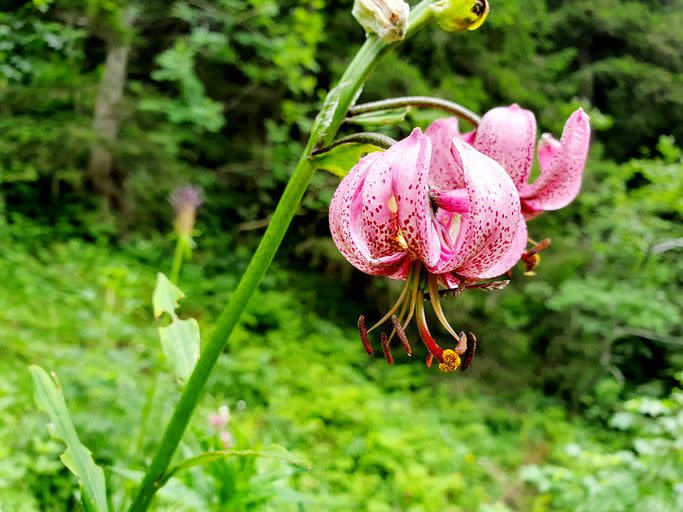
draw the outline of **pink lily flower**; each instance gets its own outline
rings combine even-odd
[[[509,107],[497,107],[486,113],[476,131],[460,135],[456,118],[440,119],[431,124],[426,131],[436,146],[448,148],[453,137],[458,137],[472,145],[476,149],[497,161],[508,173],[518,189],[524,216],[529,221],[544,211],[561,209],[571,203],[579,193],[590,141],[590,129],[589,116],[580,108],[567,119],[560,142],[547,132],[541,137],[537,151],[541,174],[533,183],[529,183],[536,144],[536,119],[532,112],[514,104]],[[432,181],[438,186],[448,182],[450,176],[448,172],[449,158],[443,156],[433,163]],[[440,154],[444,154],[449,150],[445,149]]]
[[[457,334],[447,321],[441,307],[439,285],[454,287],[503,274],[519,260],[523,248],[518,248],[520,236],[526,244],[526,226],[521,216],[519,199],[514,183],[498,163],[456,138],[440,156],[444,161],[448,160],[449,184],[442,188],[429,187],[430,167],[434,162],[431,139],[416,128],[410,135],[384,152],[370,154],[362,159],[342,181],[332,199],[329,214],[331,233],[336,245],[349,262],[365,273],[406,280],[399,299],[386,315],[370,329],[366,329],[363,315],[359,319],[359,331],[367,353],[372,354],[368,333],[391,318],[394,329],[390,337],[381,335],[383,349],[389,363],[393,363],[388,344],[395,332],[408,353],[412,353],[404,331],[414,315],[423,342],[443,371],[455,371],[461,364],[461,354],[468,361],[474,353],[474,335]],[[458,341],[455,349],[442,349],[430,335],[425,319],[424,300],[427,295],[441,324]]]

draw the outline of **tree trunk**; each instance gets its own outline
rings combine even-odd
[[[127,71],[127,63],[130,50],[130,38],[113,38],[107,42],[107,52],[104,72],[100,83],[95,105],[95,110],[93,124],[93,131],[96,138],[91,147],[88,171],[88,176],[97,194],[101,196],[107,210],[123,208],[121,187],[116,182],[113,175],[114,165],[113,151],[117,138],[120,121],[120,108],[126,81]]]

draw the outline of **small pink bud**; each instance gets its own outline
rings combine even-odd
[[[225,449],[231,449],[234,445],[234,441],[233,437],[230,432],[226,431],[222,432],[221,431],[220,438],[222,443]]]
[[[230,417],[230,411],[228,405],[223,405],[218,408],[217,412],[208,414],[208,422],[211,427],[218,432],[222,430],[229,423]]]

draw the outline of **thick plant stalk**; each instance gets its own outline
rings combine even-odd
[[[201,396],[208,378],[249,300],[257,288],[271,263],[297,210],[315,170],[308,157],[315,148],[327,145],[333,140],[363,84],[384,53],[400,43],[387,44],[374,36],[369,36],[341,78],[339,84],[329,92],[314,125],[308,142],[286,187],[263,237],[228,304],[222,313],[213,332],[208,340],[177,404],[159,446],[130,507],[128,512],[141,512],[147,510],[154,495],[161,485],[170,462]],[[431,20],[430,0],[424,0],[413,9],[406,38],[412,35]]]

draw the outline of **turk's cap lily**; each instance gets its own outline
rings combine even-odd
[[[409,136],[382,153],[373,153],[363,158],[342,181],[334,195],[330,207],[330,228],[335,243],[344,256],[360,270],[369,274],[405,279],[413,262],[420,261],[431,274],[455,273],[466,278],[486,278],[499,276],[515,264],[521,254],[510,254],[521,230],[526,230],[521,216],[519,199],[513,182],[496,162],[458,139],[454,139],[448,151],[451,186],[447,188],[430,188],[429,183],[432,158],[432,140],[416,128]]]
[[[429,185],[434,158],[432,140],[417,127],[410,136],[396,143],[385,152],[372,153],[362,159],[341,182],[332,199],[329,212],[330,228],[334,242],[346,259],[362,272],[406,280],[396,303],[382,319],[368,329],[361,314],[358,325],[361,339],[368,354],[372,355],[369,333],[390,319],[393,327],[389,337],[383,332],[380,336],[383,352],[389,364],[394,364],[389,347],[395,333],[409,354],[413,353],[404,331],[413,317],[416,321],[421,339],[429,351],[428,366],[435,357],[441,370],[451,372],[468,366],[474,353],[476,341],[473,335],[457,334],[447,321],[441,306],[439,285],[460,291],[474,281],[499,276],[515,265],[520,258],[527,240],[526,229],[515,184],[500,165],[458,138],[451,140],[448,148],[438,146],[439,156],[448,166],[448,185],[440,188]],[[429,332],[425,315],[424,296],[428,296],[436,317],[457,344],[453,349],[442,349]]]
[[[490,8],[488,0],[438,0],[430,5],[430,8],[436,21],[443,30],[450,32],[456,32],[466,30],[475,30],[481,26],[485,21],[489,13]]]
[[[536,146],[536,120],[533,113],[516,105],[506,107],[497,107],[486,113],[476,131],[464,134],[459,134],[457,120],[453,118],[438,120],[426,130],[436,145],[441,146],[450,138],[457,137],[469,143],[476,149],[497,161],[508,173],[518,189],[525,218],[530,219],[544,211],[561,209],[571,203],[579,193],[590,142],[590,127],[589,116],[580,108],[571,115],[565,125],[561,139],[557,140],[550,134],[544,134]],[[432,181],[439,186],[450,179],[448,159],[440,158],[433,165]],[[541,173],[533,183],[529,183],[536,150]]]
[[[402,0],[355,0],[352,10],[352,14],[368,34],[375,34],[385,42],[390,43],[403,40],[406,33],[410,8],[408,4]]]

